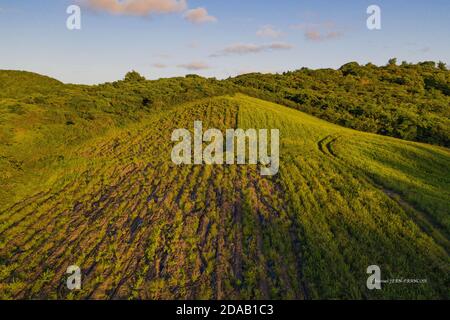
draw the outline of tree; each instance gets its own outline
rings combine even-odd
[[[402,61],[401,65],[402,67],[406,67],[410,65],[407,61]]]
[[[131,70],[133,71],[128,72],[125,76],[124,80],[126,81],[130,81],[134,82],[139,81],[144,81],[146,80],[145,77],[141,76],[137,71]]]
[[[360,65],[356,62],[350,62],[346,64],[345,64],[339,69],[343,74],[345,76],[350,75],[354,75],[354,76],[358,75],[358,71],[360,70]]]
[[[438,66],[439,69],[443,71],[447,71],[447,68],[446,63],[445,63],[441,61],[439,61]]]
[[[420,62],[419,65],[423,67],[430,68],[434,68],[436,67],[436,63],[433,61],[423,61],[425,62]]]
[[[396,66],[397,64],[397,58],[391,58],[390,60],[389,58],[388,65],[391,66]]]

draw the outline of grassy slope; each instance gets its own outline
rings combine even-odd
[[[31,93],[41,95],[51,93],[65,86],[59,81],[49,77],[30,72],[10,70],[0,70],[0,98],[15,98],[27,96]]]
[[[195,77],[163,79],[152,81],[119,81],[95,86],[65,85],[54,79],[28,72],[0,70],[0,210],[21,199],[31,192],[38,190],[42,181],[41,176],[57,176],[53,170],[65,164],[64,159],[68,151],[112,130],[119,130],[143,120],[158,110],[166,110],[175,105],[211,96],[216,96],[234,91],[222,85],[218,81]]]
[[[0,293],[3,297],[104,298],[110,297],[175,298],[448,298],[447,288],[449,271],[448,242],[449,224],[446,204],[449,194],[449,153],[447,149],[367,134],[335,126],[294,110],[244,96],[240,95],[202,100],[151,113],[136,124],[112,130],[63,150],[58,140],[53,143],[54,150],[31,149],[39,160],[38,165],[10,177],[11,182],[17,177],[24,187],[13,197],[5,196],[0,215]],[[230,128],[237,124],[241,127],[281,128],[282,139],[280,175],[271,178],[261,177],[255,166],[191,166],[175,167],[170,160],[170,135],[173,129],[182,127],[191,128],[194,120],[203,120],[205,127]],[[383,291],[369,292],[365,287],[367,265],[380,264],[384,278],[428,278],[428,285],[386,285]],[[67,265],[79,264],[85,272],[82,291],[74,294],[66,291],[63,278]],[[21,144],[24,151],[36,143],[31,141]],[[58,160],[48,162],[42,154]]]
[[[437,69],[432,61],[426,63],[394,65],[379,67],[372,65],[360,66],[356,63],[349,63],[343,66],[339,70],[327,69],[312,70],[304,68],[300,70],[278,74],[248,74],[225,80],[237,85],[242,91],[248,95],[292,107],[330,122],[346,127],[387,136],[450,147],[450,71],[441,67]]]
[[[436,284],[436,289],[444,295],[448,272],[449,228],[449,210],[447,204],[449,197],[449,177],[446,169],[450,164],[450,153],[446,149],[358,132],[336,126],[291,109],[241,96],[243,106],[240,110],[241,127],[282,128],[282,157],[281,168],[282,184],[288,194],[285,203],[289,204],[289,211],[299,227],[303,256],[304,276],[310,296],[334,298],[342,296],[355,298],[368,297],[424,297],[431,293],[428,289],[407,285],[391,285],[384,288],[383,292],[368,294],[364,287],[364,268],[371,264],[379,264],[383,271],[383,278],[428,278],[429,282]]]

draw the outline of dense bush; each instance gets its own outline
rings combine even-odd
[[[403,62],[400,66],[396,66],[396,59],[391,59],[387,66],[380,67],[370,64],[362,66],[355,62],[346,63],[339,70],[325,69],[317,70],[303,69],[282,74],[248,74],[227,80],[238,86],[247,94],[296,108],[334,123],[359,130],[411,140],[446,146],[450,146],[450,72],[443,63],[425,62],[414,64]]]

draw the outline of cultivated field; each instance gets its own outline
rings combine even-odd
[[[254,299],[277,298],[287,299],[350,298],[449,298],[450,265],[449,244],[450,152],[446,148],[374,135],[340,127],[295,110],[240,94],[198,99],[164,108],[158,108],[109,130],[95,126],[86,134],[71,126],[61,126],[57,134],[46,134],[40,126],[48,114],[37,107],[30,107],[25,113],[35,112],[36,127],[13,131],[6,128],[21,114],[6,112],[7,102],[4,97],[2,110],[3,138],[10,143],[2,145],[2,188],[0,208],[0,298],[103,299],[109,298],[176,299]],[[202,121],[205,128],[280,128],[280,174],[263,178],[255,165],[209,166],[175,166],[170,159],[172,130],[179,128],[192,128],[195,120]],[[383,279],[400,278],[427,279],[427,284],[386,284],[381,291],[369,291],[366,287],[368,265],[380,265]],[[65,286],[66,267],[77,264],[83,271],[82,290],[70,292]]]

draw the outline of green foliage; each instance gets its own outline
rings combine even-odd
[[[438,66],[439,69],[443,71],[447,71],[447,67],[446,63],[445,63],[441,61],[439,61]]]
[[[397,64],[397,58],[391,58],[390,60],[389,58],[388,65],[391,66],[396,66]]]
[[[391,59],[387,67],[377,67],[371,64],[361,66],[355,62],[345,64],[338,71],[329,69],[315,70],[303,69],[281,75],[263,74],[247,74],[228,80],[241,88],[242,92],[252,96],[293,107],[328,121],[347,127],[363,131],[409,140],[441,145],[450,147],[450,73],[441,62],[437,68],[435,62],[423,62],[415,65],[404,63],[400,66],[396,66],[396,59]]]
[[[132,82],[139,81],[145,81],[146,79],[137,72],[133,70],[134,71],[128,72],[125,76],[124,81],[128,81]]]
[[[28,73],[0,71],[0,269],[0,298],[54,298],[71,299],[94,298],[195,299],[318,299],[381,299],[392,298],[415,299],[448,298],[450,213],[448,206],[450,194],[450,155],[447,148],[360,132],[365,131],[448,145],[448,72],[431,62],[380,67],[350,63],[337,70],[301,70],[280,75],[250,74],[222,81],[195,76],[149,81],[132,72],[125,80],[93,86],[65,85],[51,79]],[[172,130],[191,127],[196,119],[209,128],[278,128],[281,132],[281,159],[279,176],[261,177],[258,166],[175,166],[170,159]],[[373,264],[381,266],[383,278],[427,278],[427,284],[385,284],[380,292],[366,289],[366,267]],[[83,290],[71,293],[64,289],[65,269],[74,263],[83,269]],[[293,108],[300,109],[329,121],[360,130],[356,131],[316,118]],[[249,97],[238,92],[279,102],[292,108]]]
[[[29,96],[37,101],[45,94],[56,93],[63,87],[62,83],[54,79],[44,76],[29,72],[21,71],[16,71],[0,70],[0,98],[21,98]]]

